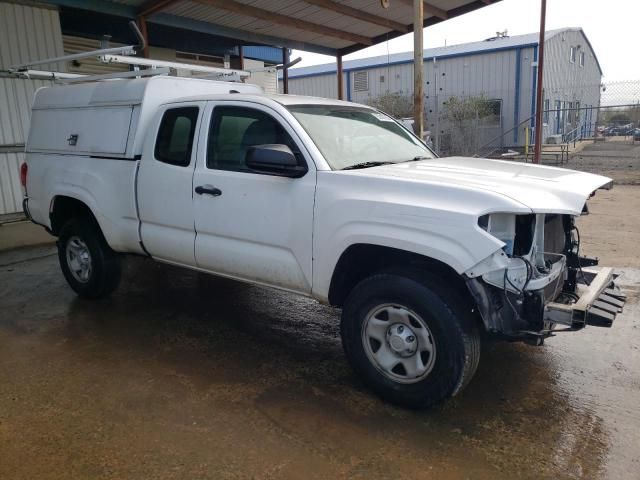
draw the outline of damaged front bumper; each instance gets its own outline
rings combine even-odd
[[[524,296],[520,296],[489,284],[478,278],[467,278],[467,286],[475,301],[478,310],[488,331],[515,340],[530,340],[535,344],[559,331],[576,331],[588,325],[604,327],[611,327],[617,315],[622,312],[626,297],[615,285],[614,281],[617,276],[611,268],[592,269],[584,268],[579,272],[574,293],[563,291],[563,282],[549,281],[545,287],[534,290],[527,290]],[[561,330],[557,326],[565,326]]]
[[[625,295],[613,284],[616,276],[611,268],[590,269],[598,263],[598,259],[580,256],[580,237],[574,216],[565,214],[541,214],[521,215],[497,213],[479,217],[478,224],[480,228],[503,243],[502,248],[464,272],[467,286],[487,330],[511,339],[532,340],[536,344],[559,331],[576,331],[588,325],[611,327],[617,314],[621,312],[625,302]]]
[[[568,304],[556,302],[550,302],[545,306],[544,317],[546,321],[556,324],[561,324],[576,329],[589,325],[604,327],[611,327],[618,313],[622,312],[627,297],[614,285],[615,275],[612,268],[605,267],[599,270],[581,269],[579,274],[581,278],[577,285],[578,296],[576,302]]]

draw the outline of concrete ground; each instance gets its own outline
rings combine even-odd
[[[8,223],[0,223],[0,251],[22,247],[47,244],[50,244],[56,239],[50,235],[41,227],[29,221],[24,220]]]
[[[628,306],[611,329],[589,328],[581,332],[560,334],[540,347],[503,343],[485,344],[477,376],[460,396],[430,411],[409,411],[390,406],[370,394],[348,368],[339,343],[338,312],[309,300],[274,291],[213,278],[139,259],[128,260],[123,285],[112,298],[95,302],[79,300],[65,284],[52,246],[38,246],[0,253],[0,479],[239,478],[422,478],[445,479],[579,478],[640,479],[640,326],[638,250],[640,187],[616,187],[612,192],[599,192],[591,203],[592,214],[580,221],[585,253],[600,256],[604,264],[626,267],[620,280],[629,297]]]

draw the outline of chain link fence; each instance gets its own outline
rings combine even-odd
[[[433,89],[425,94],[425,111],[426,139],[439,154],[445,156],[457,155],[490,157],[531,156],[535,139],[535,92],[517,92],[513,90],[495,90],[476,95],[447,95]],[[640,80],[600,83],[552,86],[545,88],[543,106],[543,145],[549,150],[557,150],[559,145],[567,145],[585,140],[640,143]],[[413,96],[398,94],[388,94],[371,100],[370,104],[400,119],[413,117]]]

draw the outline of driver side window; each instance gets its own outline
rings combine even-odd
[[[292,138],[274,118],[263,112],[249,108],[233,106],[229,107],[216,107],[211,122],[208,141],[206,165],[210,169],[233,171],[249,172],[245,160],[248,149],[252,146],[267,144],[282,144],[287,145],[301,162],[301,155]]]

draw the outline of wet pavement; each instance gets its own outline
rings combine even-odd
[[[640,270],[627,268],[621,282],[629,297],[627,308],[611,329],[589,328],[581,332],[560,334],[539,348],[519,344],[491,343],[484,345],[479,370],[469,387],[459,397],[428,411],[409,411],[388,405],[371,395],[348,368],[339,341],[339,312],[304,298],[189,272],[139,259],[128,260],[124,281],[113,298],[94,302],[78,299],[67,286],[49,247],[0,253],[0,479],[139,478],[306,478],[429,478],[440,479],[583,478],[640,479]]]

